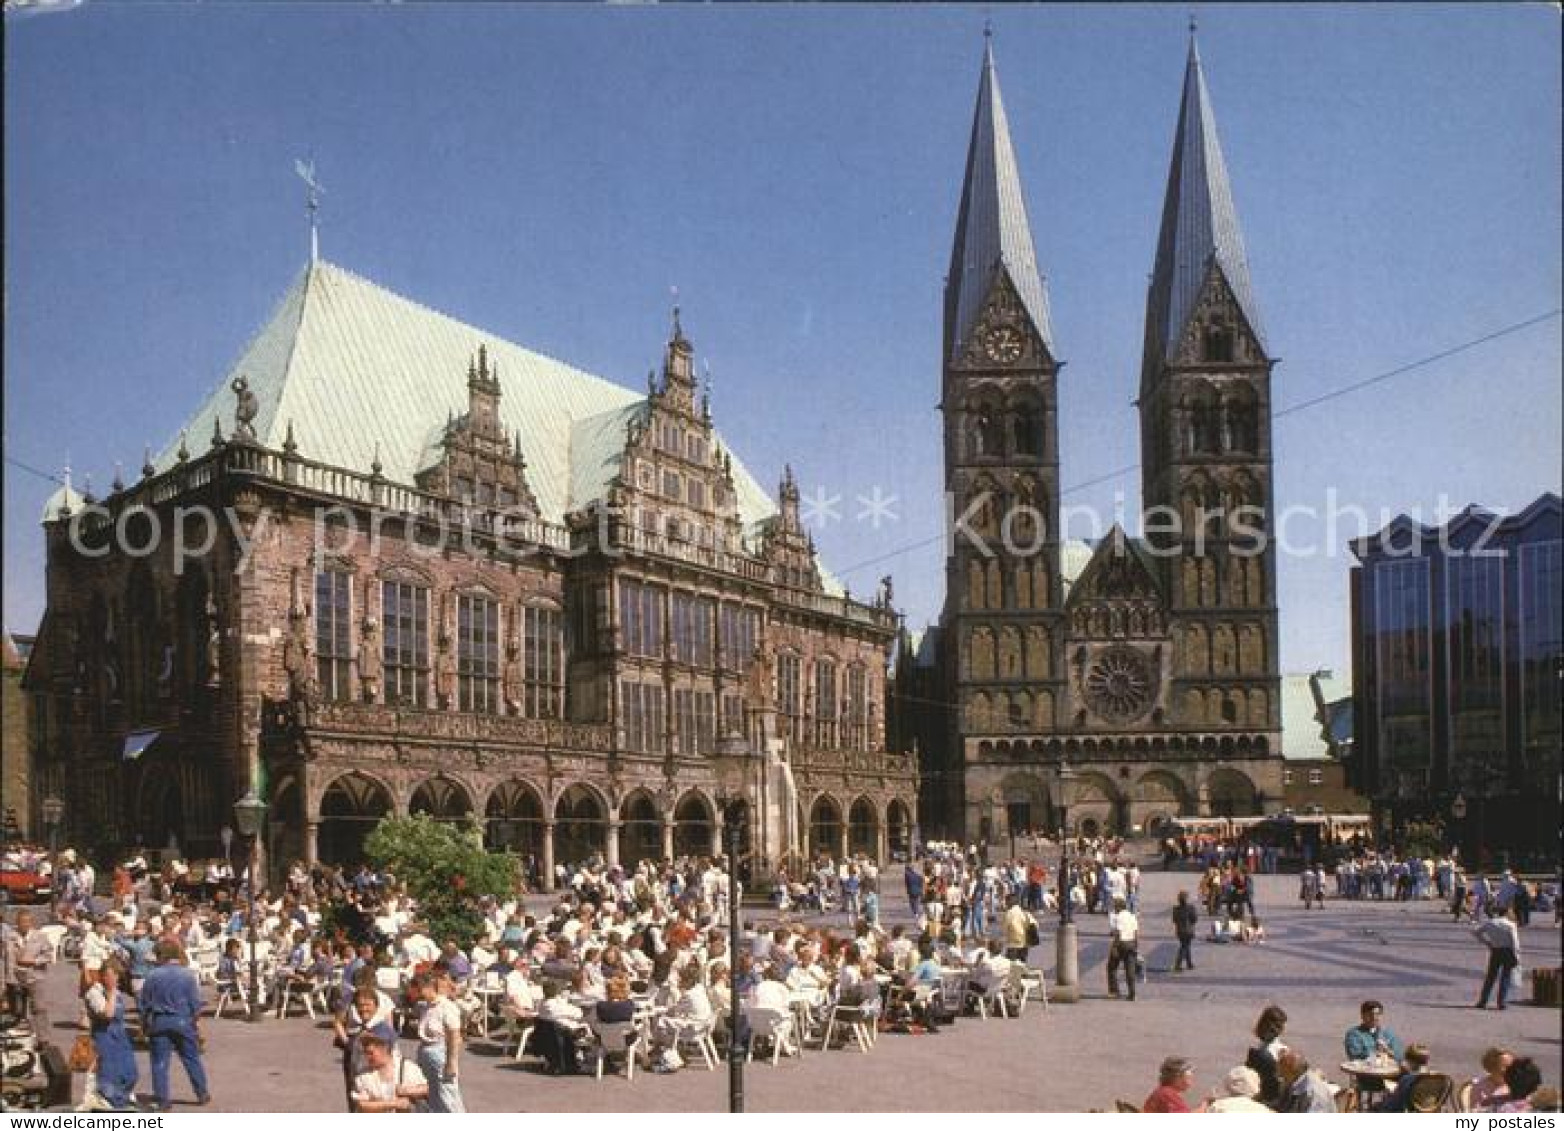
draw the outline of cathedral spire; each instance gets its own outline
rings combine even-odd
[[[1257,341],[1264,341],[1252,292],[1244,244],[1192,27],[1179,117],[1169,172],[1156,258],[1148,295],[1145,371],[1148,375],[1174,355],[1213,266],[1218,268]]]
[[[963,346],[992,287],[997,269],[1003,266],[1044,346],[1054,351],[1046,292],[1038,266],[993,57],[991,37],[986,32],[983,61],[949,274],[946,281],[946,357],[954,357]]]

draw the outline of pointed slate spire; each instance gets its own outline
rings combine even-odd
[[[1243,239],[1195,40],[1191,33],[1182,100],[1168,178],[1157,253],[1148,294],[1146,372],[1171,359],[1198,302],[1212,264],[1218,267],[1257,340],[1264,340],[1252,290]]]
[[[987,37],[950,268],[946,283],[946,356],[954,357],[963,346],[992,287],[997,267],[1004,266],[1038,334],[1052,354],[1054,346],[1046,292],[1038,266],[990,44]]]

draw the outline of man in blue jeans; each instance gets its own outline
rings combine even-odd
[[[203,1002],[197,975],[184,964],[182,950],[177,942],[162,939],[156,946],[157,967],[147,976],[140,989],[138,1006],[150,1044],[151,1071],[157,1109],[163,1111],[170,1110],[169,1063],[172,1055],[178,1054],[197,1097],[197,1104],[204,1106],[211,1102],[205,1070],[201,1058],[199,1023]]]

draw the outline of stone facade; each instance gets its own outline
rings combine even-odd
[[[0,635],[0,699],[0,816],[6,839],[29,840],[35,827],[41,828],[41,822],[33,822],[29,755],[32,739],[33,707],[21,684],[26,662],[18,641],[7,632]],[[31,638],[24,638],[27,645],[31,645]]]
[[[253,784],[271,804],[266,844],[274,858],[350,862],[381,815],[411,813],[480,819],[490,842],[532,857],[546,878],[554,865],[600,855],[611,862],[715,850],[727,806],[743,803],[756,866],[763,870],[814,850],[888,855],[910,838],[918,779],[911,758],[884,748],[886,661],[897,623],[886,593],[873,605],[830,593],[800,522],[791,472],[782,484],[780,510],[756,532],[742,528],[730,455],[715,441],[709,405],[697,395],[690,345],[676,325],[662,370],[614,443],[619,469],[606,491],[552,524],[537,518],[526,451],[498,425],[503,382],[479,349],[467,374],[468,412],[445,421],[410,484],[383,475],[379,449],[368,472],[312,461],[290,427],[281,447],[265,447],[248,427],[258,408],[235,383],[234,426],[197,457],[182,444],[177,461],[102,500],[63,501],[48,516],[48,610],[30,687],[53,706],[37,776],[68,799],[75,835],[105,847],[134,842],[218,855],[233,802]],[[220,516],[205,553],[181,557],[173,531],[194,547],[208,540],[192,507]],[[155,529],[163,535],[149,554],[130,553]]]

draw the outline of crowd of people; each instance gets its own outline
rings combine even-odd
[[[929,844],[915,858],[884,867],[865,857],[818,860],[777,877],[770,920],[745,917],[738,952],[730,953],[728,920],[733,891],[722,859],[694,858],[609,867],[602,859],[560,868],[546,909],[522,895],[478,900],[481,924],[475,938],[439,934],[395,877],[372,869],[291,865],[278,889],[259,893],[252,937],[246,875],[202,867],[199,884],[175,861],[151,868],[143,853],[131,853],[100,885],[90,864],[68,851],[58,856],[54,922],[43,928],[26,912],[5,932],[4,967],[8,1010],[25,1016],[41,974],[59,953],[81,963],[81,1023],[90,1031],[95,1063],[86,1107],[124,1110],[135,1103],[137,1033],[150,1048],[153,1103],[168,1108],[172,1060],[180,1059],[199,1103],[211,1100],[203,1063],[202,1015],[214,994],[237,1010],[323,1009],[330,1017],[346,1107],[361,1111],[461,1111],[466,1043],[481,1037],[539,1057],[551,1072],[595,1071],[635,1033],[631,1056],[654,1071],[677,1071],[691,1055],[713,1058],[735,1019],[742,1044],[781,1055],[833,1032],[868,1045],[883,1030],[935,1034],[963,1012],[1007,1014],[1023,1010],[1035,972],[1026,963],[1041,939],[1040,913],[1102,914],[1110,933],[1106,972],[1110,995],[1134,1001],[1147,973],[1140,952],[1143,914],[1167,915],[1179,947],[1171,971],[1192,970],[1202,910],[1213,942],[1263,943],[1248,856],[1219,853],[1169,909],[1144,907],[1140,867],[1121,841],[1085,838],[1065,844],[1049,866],[1038,859],[990,860],[969,845]],[[1287,1017],[1274,1006],[1262,1016],[1250,1055],[1205,1102],[1207,1110],[1337,1110],[1322,1075],[1282,1042]],[[1490,958],[1479,1005],[1495,990],[1502,1009],[1519,956],[1518,914],[1548,906],[1557,893],[1529,891],[1508,875],[1485,891],[1474,912]],[[1405,1047],[1387,1031],[1382,1042],[1398,1073],[1363,1077],[1354,1094],[1397,1111],[1405,1082],[1433,1074],[1423,1046]],[[1145,1110],[1183,1110],[1193,1077],[1188,1063],[1170,1059]],[[1492,1070],[1477,1103],[1538,1103],[1522,1062],[1519,1083],[1498,1089],[1508,1065]],[[1323,873],[1309,868],[1299,883],[1307,907],[1325,900]],[[906,909],[884,904],[891,876],[899,878]],[[1365,1060],[1360,1040],[1347,1033],[1348,1060]],[[1437,865],[1429,873],[1435,898],[1444,887]],[[1461,880],[1457,868],[1448,877],[1452,900]],[[1374,1079],[1396,1080],[1376,1097]]]
[[[1302,1051],[1285,1043],[1288,1016],[1282,1007],[1268,1004],[1259,1015],[1243,1064],[1234,1065],[1203,1099],[1192,1099],[1198,1072],[1190,1059],[1174,1055],[1161,1062],[1157,1085],[1139,1106],[1121,1103],[1121,1109],[1157,1113],[1279,1113],[1332,1114],[1351,1111],[1409,1113],[1457,1110],[1497,1113],[1558,1112],[1560,1095],[1556,1087],[1545,1087],[1538,1063],[1500,1047],[1489,1048],[1481,1057],[1480,1071],[1457,1084],[1458,1076],[1435,1066],[1433,1052],[1426,1044],[1405,1044],[1387,1023],[1383,1003],[1370,999],[1361,1003],[1359,1021],[1344,1032],[1342,1044],[1350,1084],[1336,1086]]]

